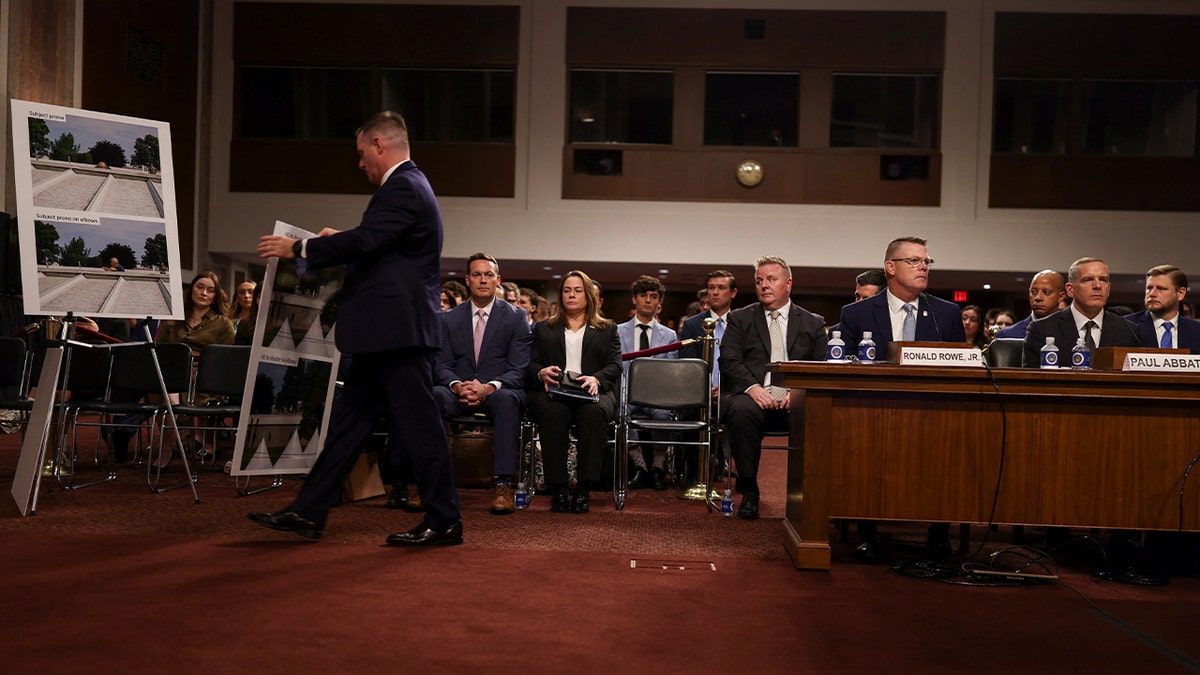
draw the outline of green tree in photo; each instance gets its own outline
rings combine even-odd
[[[32,117],[28,119],[29,135],[29,147],[30,157],[35,158],[39,158],[48,155],[51,147],[51,143],[49,139],[49,127],[45,120]]]
[[[105,140],[100,140],[87,151],[90,155],[91,163],[97,164],[104,161],[109,168],[120,168],[126,166],[125,151],[121,146],[113,142]]]
[[[63,266],[73,266],[96,267],[96,260],[93,256],[91,250],[86,245],[84,241],[81,237],[74,237],[62,248],[61,262]]]
[[[144,252],[140,262],[142,266],[148,268],[160,268],[164,269],[168,266],[167,243],[165,234],[160,233],[146,239],[144,245]]]
[[[134,165],[147,166],[156,171],[160,167],[159,140],[157,136],[148,134],[134,141],[134,148],[130,163]]]
[[[128,270],[132,269],[136,267],[137,261],[136,255],[133,249],[124,243],[113,242],[106,245],[100,252],[97,257],[100,262],[102,267],[108,266],[111,259],[115,257],[120,263],[124,267]]]
[[[61,248],[57,243],[60,237],[56,228],[53,224],[39,220],[35,220],[35,240],[37,264],[42,265],[48,265],[59,261],[62,252]]]
[[[76,161],[80,153],[80,147],[74,140],[73,134],[66,132],[55,139],[51,145],[50,152],[50,158],[55,160],[64,161]]]

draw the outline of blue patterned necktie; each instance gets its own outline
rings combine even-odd
[[[1170,321],[1163,322],[1163,334],[1160,343],[1160,347],[1168,349],[1173,347],[1172,340],[1172,332],[1173,326]]]
[[[902,308],[906,314],[903,321],[901,339],[903,341],[915,341],[916,337],[916,321],[915,306],[910,303],[905,303]]]

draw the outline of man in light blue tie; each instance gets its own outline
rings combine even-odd
[[[1188,288],[1188,279],[1180,268],[1170,265],[1160,265],[1150,269],[1146,274],[1144,305],[1147,310],[1125,317],[1137,327],[1141,344],[1147,346],[1157,346],[1161,348],[1186,348],[1193,354],[1200,354],[1200,322],[1183,317],[1180,312],[1180,304],[1186,296]]]
[[[901,237],[890,242],[885,252],[884,269],[887,285],[886,291],[843,307],[839,324],[848,353],[855,354],[864,332],[870,331],[880,354],[886,354],[889,344],[894,341],[913,341],[966,342],[960,308],[954,303],[926,293],[929,273],[934,261],[928,256],[927,241],[916,237]],[[878,560],[882,555],[877,527],[873,521],[858,521],[860,543],[855,552],[856,558],[865,561]],[[930,554],[941,557],[951,553],[948,523],[934,523],[929,528],[927,546]]]

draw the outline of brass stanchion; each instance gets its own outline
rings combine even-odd
[[[700,433],[700,442],[698,456],[697,483],[684,489],[676,495],[681,499],[706,502],[710,511],[714,509],[715,504],[720,502],[721,497],[711,486],[711,480],[715,454],[713,444],[714,436],[712,432],[714,425],[710,417],[710,408],[703,408],[700,413],[704,427]],[[702,357],[709,365],[711,391],[711,374],[713,370],[716,339],[714,335],[716,321],[710,317],[703,321],[704,336],[700,338],[702,342]]]

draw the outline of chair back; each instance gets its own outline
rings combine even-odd
[[[151,354],[151,347],[157,355],[163,378],[169,393],[185,393],[189,391],[192,367],[191,347],[182,343],[160,343],[152,345],[147,343],[135,343],[110,348],[113,353],[111,386],[142,394],[162,393],[161,387]]]
[[[0,388],[14,387],[19,389],[18,395],[25,395],[24,378],[26,369],[27,351],[25,341],[20,338],[4,336],[0,338]]]
[[[710,389],[711,380],[707,363],[701,359],[661,359],[650,357],[639,357],[629,362],[629,368],[626,378],[626,403],[631,406],[677,410],[706,407],[711,400]]]
[[[243,394],[246,374],[249,367],[251,346],[247,345],[210,344],[202,349],[194,388],[196,393],[210,394],[216,396],[238,396]]]
[[[996,338],[988,345],[988,364],[993,367],[1021,367],[1024,344],[1024,340],[1020,338]]]

